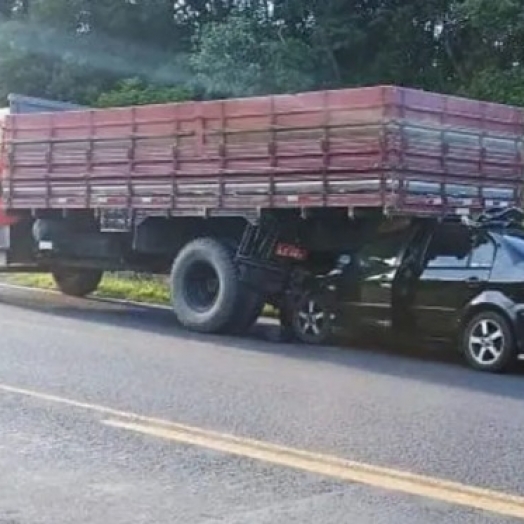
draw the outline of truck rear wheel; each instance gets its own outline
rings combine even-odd
[[[227,324],[220,332],[231,335],[242,335],[248,332],[256,322],[263,310],[265,303],[264,297],[252,288],[240,283],[236,306],[235,307],[235,313]],[[237,243],[233,240],[226,238],[222,238],[218,241],[224,245],[230,254],[231,259],[233,260],[237,249]]]
[[[189,243],[180,252],[173,265],[170,282],[172,306],[175,314],[182,325],[197,332],[208,333],[216,333],[224,331],[231,327],[235,317],[238,312],[237,306],[241,298],[241,291],[234,262],[230,252],[223,244],[212,238],[200,238]]]
[[[83,297],[92,293],[98,288],[103,275],[103,271],[96,269],[70,268],[56,268],[52,273],[53,278],[59,290],[65,295],[77,297]]]
[[[224,332],[233,335],[240,335],[244,334],[250,330],[260,316],[264,307],[264,301],[260,294],[253,290],[249,289],[241,289],[237,301],[236,308],[236,313],[230,321],[225,327]]]

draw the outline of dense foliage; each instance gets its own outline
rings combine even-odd
[[[292,92],[317,88],[392,83],[524,105],[524,0],[5,0],[0,0],[0,99],[13,92],[96,105],[123,105],[207,97],[252,95],[273,92]]]

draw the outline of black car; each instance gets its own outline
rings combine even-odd
[[[498,372],[506,370],[524,349],[524,233],[520,227],[495,220],[478,222],[422,220],[416,221],[392,220],[384,222],[374,235],[351,253],[339,256],[336,267],[327,273],[311,277],[303,286],[291,309],[289,317],[294,335],[303,342],[323,344],[338,330],[359,335],[374,332],[450,342],[459,349],[471,366],[480,370]]]

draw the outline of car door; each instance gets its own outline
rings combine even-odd
[[[412,230],[410,224],[402,222],[398,224],[388,224],[374,235],[371,241],[367,242],[354,256],[352,266],[347,273],[342,300],[342,307],[344,315],[353,326],[372,328],[391,328],[393,315],[392,309],[393,289],[393,283],[399,266],[402,253],[409,240]]]
[[[414,289],[412,309],[416,328],[425,336],[432,338],[447,338],[453,334],[457,327],[460,313],[467,303],[482,291],[489,278],[496,250],[496,246],[486,232],[473,230],[461,224],[442,224],[437,226],[431,236],[424,260],[423,269]]]

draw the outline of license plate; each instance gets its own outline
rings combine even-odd
[[[291,244],[279,243],[275,249],[275,255],[281,257],[286,258],[290,258],[296,260],[302,261],[306,260],[307,256],[307,251],[297,246]]]

